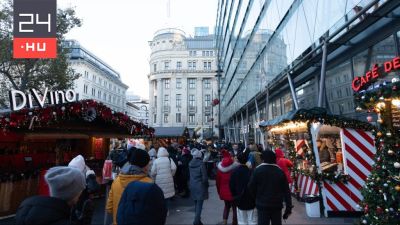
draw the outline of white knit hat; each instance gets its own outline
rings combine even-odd
[[[78,155],[69,162],[68,167],[72,167],[76,168],[81,171],[81,172],[86,174],[86,166],[85,161],[82,155]]]

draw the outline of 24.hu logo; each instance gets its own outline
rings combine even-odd
[[[56,58],[57,54],[56,23],[56,0],[14,0],[14,24],[13,33],[14,37],[13,42],[13,58]]]

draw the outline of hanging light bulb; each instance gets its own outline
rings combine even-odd
[[[357,105],[356,110],[358,112],[362,111],[362,109],[359,105],[358,107]]]
[[[400,108],[400,100],[398,99],[393,99],[392,102],[392,104],[398,108],[399,110]]]
[[[376,104],[376,109],[380,111],[382,111],[385,107],[385,103],[384,102],[380,102]]]

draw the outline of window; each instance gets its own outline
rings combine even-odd
[[[154,85],[154,89],[156,92],[157,88],[157,81],[156,80],[152,81],[155,83],[153,83]]]
[[[179,108],[181,107],[181,94],[176,94],[176,107]]]
[[[102,91],[98,90],[98,98],[101,98],[101,92]]]
[[[210,56],[210,51],[206,51],[206,56]]]
[[[211,79],[207,78],[208,79],[204,79],[204,89],[210,89],[211,85]]]
[[[202,56],[206,56],[206,51],[202,51]]]
[[[96,96],[95,95],[96,91],[95,93],[95,88],[92,88],[92,96]]]
[[[96,81],[96,77],[93,73],[92,78],[92,79],[95,83]]]
[[[195,51],[189,51],[189,56],[196,56],[197,54],[197,52]]]
[[[108,97],[108,101],[111,102],[111,93]]]
[[[213,51],[210,51],[210,56],[213,56]]]
[[[89,73],[86,71],[84,71],[84,76],[87,80],[89,76]]]
[[[170,79],[164,79],[165,89],[169,89],[170,87]]]
[[[169,62],[167,61],[168,62],[164,62],[164,69],[167,70],[169,69]]]
[[[211,61],[208,61],[207,64],[207,70],[211,70]]]
[[[157,64],[155,62],[153,65],[153,72],[157,72]]]
[[[182,64],[179,60],[176,65],[177,70],[181,70],[182,66]]]
[[[205,114],[204,122],[207,123],[211,121],[211,115],[209,114]]]
[[[194,107],[195,105],[195,95],[189,95],[189,105],[190,107]]]
[[[168,114],[164,114],[164,123],[168,123]]]
[[[205,94],[205,106],[207,107],[211,105],[211,95],[207,94],[206,96]]]
[[[195,70],[196,68],[196,61],[188,61],[188,69],[191,70]]]
[[[178,89],[182,88],[182,79],[180,78],[176,78],[176,88]]]
[[[106,93],[103,93],[103,100],[106,101]]]
[[[176,123],[181,123],[181,113],[176,113]]]
[[[169,106],[169,95],[164,95],[164,106]]]
[[[203,62],[203,66],[204,68],[202,69],[207,70],[207,62]]]
[[[153,123],[157,123],[157,119],[156,121],[157,117],[157,114],[154,114],[153,117]]]
[[[157,107],[157,96],[154,96],[154,105],[156,109]]]
[[[85,84],[84,87],[84,93],[87,94],[88,90],[88,85]]]
[[[189,81],[189,88],[191,89],[195,89],[196,84],[196,80],[194,78],[190,78]]]
[[[189,114],[189,123],[195,123],[195,114]]]

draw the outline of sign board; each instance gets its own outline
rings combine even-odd
[[[44,91],[40,92],[35,89],[29,89],[30,93],[25,93],[21,91],[17,90],[13,90],[9,91],[9,94],[11,110],[14,111],[19,110],[26,107],[30,108],[34,108],[34,100],[39,107],[43,108],[47,99],[47,104],[51,105],[56,104],[61,104],[78,100],[77,95],[74,90],[58,91],[48,91],[48,87]]]

